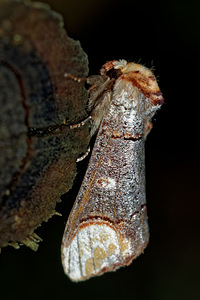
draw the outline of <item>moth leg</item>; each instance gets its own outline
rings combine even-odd
[[[65,77],[69,79],[71,79],[79,83],[84,82],[85,82],[89,79],[86,77],[79,77],[72,75],[74,74],[69,73],[65,73],[64,76]],[[84,126],[87,122],[91,120],[91,116],[88,116],[88,117],[79,123],[70,125],[70,129],[73,129],[78,128]]]
[[[81,127],[86,123],[92,119],[91,115],[90,117],[89,115],[88,117],[79,123],[71,125],[70,124],[70,129],[73,129]],[[87,150],[81,157],[77,158],[76,162],[79,162],[85,159],[90,152],[90,145]]]
[[[69,73],[65,73],[64,76],[65,77],[69,79],[71,79],[79,83],[84,82],[88,81],[87,80],[87,77],[79,77],[72,75],[74,74]]]
[[[76,162],[79,162],[83,160],[87,157],[90,152],[90,146],[89,146],[86,152],[85,151],[85,155],[84,153],[81,157],[77,158]]]
[[[87,122],[91,120],[92,118],[93,117],[89,116],[88,117],[79,123],[70,125],[70,129],[80,128],[80,127],[84,126]]]

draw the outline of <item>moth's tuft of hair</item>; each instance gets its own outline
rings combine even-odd
[[[115,69],[121,69],[122,71],[123,73],[123,71],[126,67],[127,65],[127,61],[123,59],[116,61],[113,63]]]

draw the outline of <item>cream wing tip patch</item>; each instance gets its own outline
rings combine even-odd
[[[113,270],[115,265],[119,262],[119,257],[122,262],[126,257],[130,255],[131,250],[131,246],[129,241],[120,239],[119,238],[115,230],[109,226],[105,224],[92,224],[94,225],[87,226],[79,231],[72,241],[71,244],[63,249],[63,264],[65,272],[73,281],[80,281],[84,280],[93,276],[99,275],[104,272]]]

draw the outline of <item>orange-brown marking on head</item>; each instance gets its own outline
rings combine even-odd
[[[123,80],[131,82],[134,86],[138,87],[146,97],[151,99],[152,105],[158,105],[156,104],[162,105],[164,101],[163,97],[158,85],[155,77],[151,70],[141,65],[134,63],[128,63],[127,65],[123,64],[118,66],[118,67],[121,71],[122,75],[120,76]],[[112,62],[115,68],[115,62]]]
[[[135,86],[141,90],[144,95],[148,98],[150,98],[153,105],[158,105],[156,104],[162,105],[164,101],[162,94],[157,84],[156,80],[153,80],[148,77],[145,76],[139,72],[137,73],[133,72],[129,72],[127,73],[122,75],[122,79],[130,82]]]

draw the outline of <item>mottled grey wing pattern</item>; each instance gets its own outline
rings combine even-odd
[[[65,229],[62,248],[62,258],[65,271],[71,279],[77,281],[86,279],[92,276],[99,275],[106,271],[114,270],[119,267],[128,264],[143,251],[148,242],[149,237],[146,210],[145,187],[144,146],[145,139],[144,134],[147,127],[147,122],[151,117],[154,104],[152,104],[149,98],[132,82],[120,76],[116,81],[111,96],[111,101],[110,108],[105,112],[96,140],[87,171]]]

